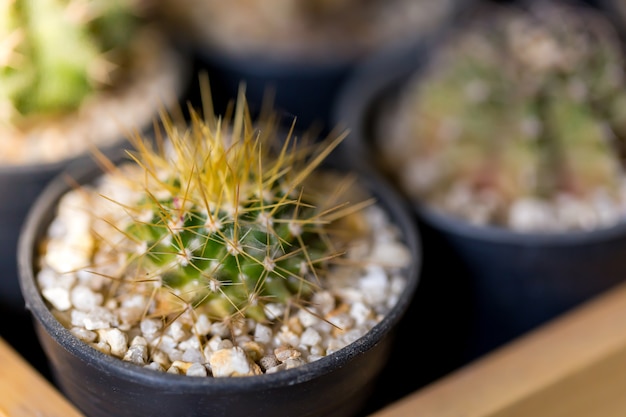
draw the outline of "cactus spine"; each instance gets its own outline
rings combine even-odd
[[[253,121],[247,109],[242,90],[232,118],[216,118],[206,111],[204,117],[192,109],[190,125],[182,129],[167,116],[163,116],[164,135],[168,140],[157,139],[157,147],[137,134],[133,139],[135,151],[130,152],[138,170],[131,177],[124,171],[119,179],[137,194],[134,199],[124,202],[110,198],[128,217],[124,220],[118,219],[113,227],[110,219],[102,219],[105,229],[95,233],[102,241],[93,245],[102,253],[110,252],[109,259],[125,258],[124,268],[109,276],[113,281],[129,278],[139,288],[154,292],[155,307],[151,313],[164,317],[171,317],[186,310],[205,314],[213,320],[252,318],[262,323],[275,320],[265,307],[271,303],[283,303],[305,307],[306,301],[320,284],[329,265],[347,249],[349,242],[360,234],[359,209],[373,201],[339,203],[337,199],[346,185],[344,177],[336,177],[331,181],[323,180],[316,173],[325,158],[344,139],[342,135],[319,142],[299,139],[290,131],[281,139],[276,117],[270,112]],[[334,194],[327,191],[339,186]]]

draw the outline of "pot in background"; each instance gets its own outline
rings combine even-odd
[[[3,197],[0,205],[0,303],[3,308],[18,313],[25,313],[17,276],[16,250],[19,233],[27,211],[49,181],[71,164],[88,158],[94,146],[109,155],[126,145],[128,136],[135,130],[150,130],[161,109],[173,110],[179,106],[189,87],[190,71],[189,59],[151,18],[150,14],[128,2],[93,4],[97,9],[90,20],[71,19],[60,4],[30,4],[24,7],[9,2],[2,6],[8,21],[1,31],[27,31],[26,36],[16,37],[17,53],[9,57],[1,79],[5,109],[2,114],[0,153],[0,192]],[[43,18],[50,20],[50,25],[29,32],[23,22]],[[81,77],[86,67],[92,69],[94,79],[89,79],[89,92],[82,96],[84,87]],[[28,42],[32,42],[51,53],[42,59]],[[59,24],[58,33],[51,37],[46,31]],[[10,58],[22,55],[23,59],[11,64]],[[100,79],[96,82],[97,76],[108,76],[107,83]],[[17,64],[27,66],[13,68]]]
[[[626,277],[626,263],[623,258],[626,248],[626,219],[609,226],[587,231],[569,231],[564,233],[516,232],[504,227],[475,225],[459,218],[432,208],[427,201],[412,196],[393,179],[393,166],[383,165],[380,160],[382,142],[377,134],[384,112],[395,104],[398,96],[406,90],[409,80],[422,72],[439,45],[437,41],[431,44],[418,42],[410,48],[374,57],[366,62],[355,72],[339,95],[334,112],[334,121],[352,129],[342,151],[365,171],[375,169],[389,176],[398,191],[411,201],[422,232],[424,251],[423,283],[436,282],[450,292],[464,291],[465,301],[449,314],[464,322],[465,338],[463,342],[466,360],[471,360],[529,331],[623,281]]]
[[[17,275],[17,243],[21,227],[28,211],[35,200],[52,178],[63,172],[68,165],[91,159],[90,150],[86,149],[83,153],[57,161],[8,165],[0,165],[0,192],[4,197],[0,205],[0,254],[0,269],[2,273],[0,280],[0,304],[9,309],[19,312],[24,312],[24,301],[21,295]],[[176,54],[169,57],[179,60],[181,67],[172,72],[172,77],[167,84],[172,89],[172,94],[167,97],[161,94],[166,91],[149,93],[145,97],[150,98],[151,102],[147,107],[152,107],[152,112],[143,115],[144,120],[135,120],[136,124],[127,121],[124,128],[120,128],[112,144],[100,146],[100,150],[107,155],[113,155],[128,145],[127,136],[131,129],[135,128],[149,131],[153,122],[158,116],[159,102],[169,108],[173,108],[179,105],[179,100],[183,100],[186,94],[187,80],[189,76],[184,59]],[[141,98],[137,103],[128,103],[133,106],[146,104],[140,104]],[[145,87],[142,94],[146,94]]]
[[[164,1],[162,12],[164,19],[171,23],[172,33],[194,53],[200,66],[208,71],[217,106],[221,110],[226,108],[231,97],[235,96],[241,82],[245,82],[251,110],[258,110],[266,100],[271,100],[277,109],[290,116],[296,115],[300,126],[326,132],[331,129],[331,109],[336,93],[357,63],[375,51],[394,48],[417,39],[428,37],[449,25],[471,4],[472,0],[414,1],[397,0],[361,2],[356,0],[326,1],[313,0],[309,1],[285,0],[278,4],[261,1],[238,0],[229,2],[214,1]]]

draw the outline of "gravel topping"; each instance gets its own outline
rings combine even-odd
[[[376,325],[394,306],[406,286],[406,278],[402,271],[410,262],[411,254],[400,238],[400,232],[390,221],[386,213],[377,205],[368,206],[364,212],[371,232],[351,247],[346,255],[346,262],[334,267],[322,283],[323,290],[315,294],[306,308],[276,303],[268,305],[267,309],[276,319],[274,324],[258,323],[251,319],[237,319],[226,322],[216,321],[188,309],[166,325],[162,319],[151,316],[150,286],[159,285],[155,282],[145,283],[146,290],[142,295],[126,291],[123,279],[115,282],[106,277],[124,261],[96,248],[92,234],[97,218],[113,220],[116,204],[103,204],[101,193],[121,201],[134,198],[132,194],[122,195],[116,191],[115,180],[104,175],[96,185],[67,193],[61,200],[57,216],[49,227],[47,249],[41,259],[37,280],[45,299],[50,303],[53,314],[79,339],[105,353],[135,364],[159,371],[199,377],[224,377],[271,373],[300,366],[331,354],[356,341]]]

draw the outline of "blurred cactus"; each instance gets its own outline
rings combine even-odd
[[[112,83],[117,69],[124,66],[127,59],[125,47],[129,44],[140,21],[139,6],[127,0],[0,0],[0,7],[0,72],[0,121],[4,124],[19,123],[22,117],[59,113],[77,109],[85,98],[95,90]]]
[[[380,147],[386,154],[385,169],[398,179],[407,193],[441,209],[462,216],[475,223],[500,225],[522,230],[536,229],[545,230],[555,227],[588,228],[614,222],[621,216],[624,203],[623,142],[626,138],[626,89],[622,46],[608,21],[592,10],[556,2],[534,2],[525,10],[508,5],[457,34],[435,51],[427,68],[415,76],[391,117],[382,124],[379,133]]]

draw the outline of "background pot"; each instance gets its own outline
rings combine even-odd
[[[393,220],[403,230],[403,238],[414,257],[406,272],[407,286],[397,304],[378,325],[356,342],[330,356],[294,369],[252,377],[230,378],[195,378],[152,371],[108,356],[79,341],[54,318],[41,297],[35,281],[37,247],[54,215],[54,208],[60,197],[69,189],[64,175],[51,182],[35,203],[29,213],[20,238],[18,256],[21,288],[28,308],[32,315],[36,331],[51,367],[53,379],[68,398],[90,417],[151,415],[156,416],[186,415],[270,416],[285,415],[314,416],[345,416],[354,415],[365,406],[374,387],[375,380],[388,360],[398,325],[408,310],[417,287],[421,262],[421,241],[412,217],[404,203],[385,183],[375,176],[368,177],[366,183]],[[88,182],[101,173],[91,162],[74,165],[67,173],[82,183]]]
[[[365,44],[361,41],[369,36],[355,36],[354,32],[331,26],[327,21],[315,27],[317,32],[335,34],[315,43],[299,39],[301,32],[305,33],[314,23],[304,22],[293,32],[286,30],[282,35],[272,35],[280,40],[288,39],[291,46],[285,47],[269,41],[257,41],[248,34],[272,30],[271,23],[266,24],[263,16],[254,16],[250,23],[238,14],[250,14],[247,9],[255,11],[256,2],[246,2],[244,6],[234,4],[232,13],[228,13],[229,6],[210,6],[211,1],[200,4],[195,0],[165,1],[162,13],[165,20],[170,22],[173,34],[193,52],[200,67],[208,72],[214,94],[216,106],[222,110],[228,105],[230,98],[235,97],[240,83],[245,81],[248,100],[252,110],[260,108],[265,99],[271,98],[276,109],[292,116],[297,116],[299,126],[316,128],[323,132],[332,129],[331,110],[337,92],[356,65],[376,50],[394,48],[413,38],[427,37],[450,25],[474,0],[444,0],[437,2],[423,1],[424,13],[420,15],[416,6],[403,15],[395,18],[399,23],[386,29],[395,31],[393,35],[387,34],[385,39]],[[367,27],[377,28],[381,19],[393,11],[370,17]],[[290,10],[306,3],[286,0],[280,5],[285,10]],[[232,26],[217,24],[211,26],[210,19],[236,21]],[[234,33],[217,32],[223,26]],[[363,22],[358,26],[354,31],[363,30]],[[392,3],[401,3],[394,0],[388,2],[390,10]],[[352,8],[358,8],[358,2],[353,2]],[[353,35],[356,39],[349,39],[347,34]],[[340,4],[351,4],[344,0]],[[350,14],[359,15],[357,10]],[[215,14],[215,7],[221,14]],[[273,14],[280,13],[274,9]]]
[[[617,28],[623,40],[626,42],[626,3],[622,0],[588,0],[591,4],[597,7],[604,12],[607,16],[611,18],[613,23]]]
[[[3,197],[0,206],[0,313],[4,319],[0,323],[0,335],[36,369],[46,378],[51,379],[48,362],[40,346],[32,325],[32,318],[26,308],[24,299],[19,286],[17,263],[17,248],[19,235],[27,213],[37,197],[52,179],[73,164],[87,163],[91,158],[90,151],[86,145],[82,152],[78,149],[73,149],[74,153],[56,161],[43,161],[9,165],[0,163],[0,192]],[[133,106],[140,106],[142,114],[149,113],[145,118],[137,118],[135,127],[150,131],[153,119],[157,117],[158,101],[155,97],[157,93],[163,100],[162,104],[172,108],[189,95],[191,71],[191,66],[183,52],[171,47],[159,65],[150,65],[150,68],[166,70],[169,86],[158,90],[156,94],[144,85],[140,90]],[[101,145],[100,150],[106,155],[112,156],[127,145],[125,134],[121,129],[111,137],[106,145]],[[158,86],[163,84],[155,82],[153,76],[140,77],[147,85]],[[120,110],[124,106],[112,106],[107,107]],[[101,115],[105,118],[106,109],[100,109]],[[150,99],[149,106],[141,101]],[[126,112],[128,116],[134,112]],[[116,127],[112,123],[109,128]],[[152,38],[153,44],[157,40]]]
[[[435,211],[413,198],[413,207],[422,233],[424,248],[424,271],[422,275],[422,288],[428,288],[437,294],[434,298],[441,299],[441,292],[452,294],[462,292],[464,299],[450,311],[442,312],[447,319],[457,321],[463,336],[464,362],[480,356],[612,287],[626,278],[626,262],[622,259],[626,249],[626,220],[606,229],[587,232],[571,232],[559,234],[517,233],[504,228],[473,226],[459,219]],[[376,156],[381,153],[375,140],[375,128],[382,113],[403,89],[409,78],[419,72],[438,45],[434,43],[417,43],[404,50],[377,56],[365,63],[352,76],[339,95],[334,112],[334,121],[351,129],[351,133],[344,145],[343,152],[364,170],[383,169]]]
[[[89,143],[87,138],[81,142],[82,150],[72,149],[73,154],[49,160],[20,162],[8,164],[0,163],[0,192],[3,198],[0,204],[0,301],[0,308],[20,313],[24,312],[24,301],[21,295],[17,275],[16,249],[19,233],[27,212],[37,197],[52,178],[61,173],[69,165],[91,159],[90,143],[96,146],[107,155],[112,155],[127,146],[127,134],[133,129],[151,130],[152,122],[157,119],[161,104],[169,109],[176,108],[189,93],[191,72],[191,66],[186,56],[171,45],[164,43],[159,56],[150,57],[150,62],[164,71],[160,73],[144,69],[135,75],[137,84],[127,86],[123,90],[135,92],[125,95],[120,104],[105,95],[102,101],[96,99],[89,111],[101,118],[87,121],[94,124],[87,129],[83,126],[79,130],[93,133]],[[130,120],[128,115],[137,115],[138,120]],[[134,110],[139,106],[143,109],[138,112]],[[97,123],[104,120],[104,126]],[[102,102],[103,108],[97,107]]]

